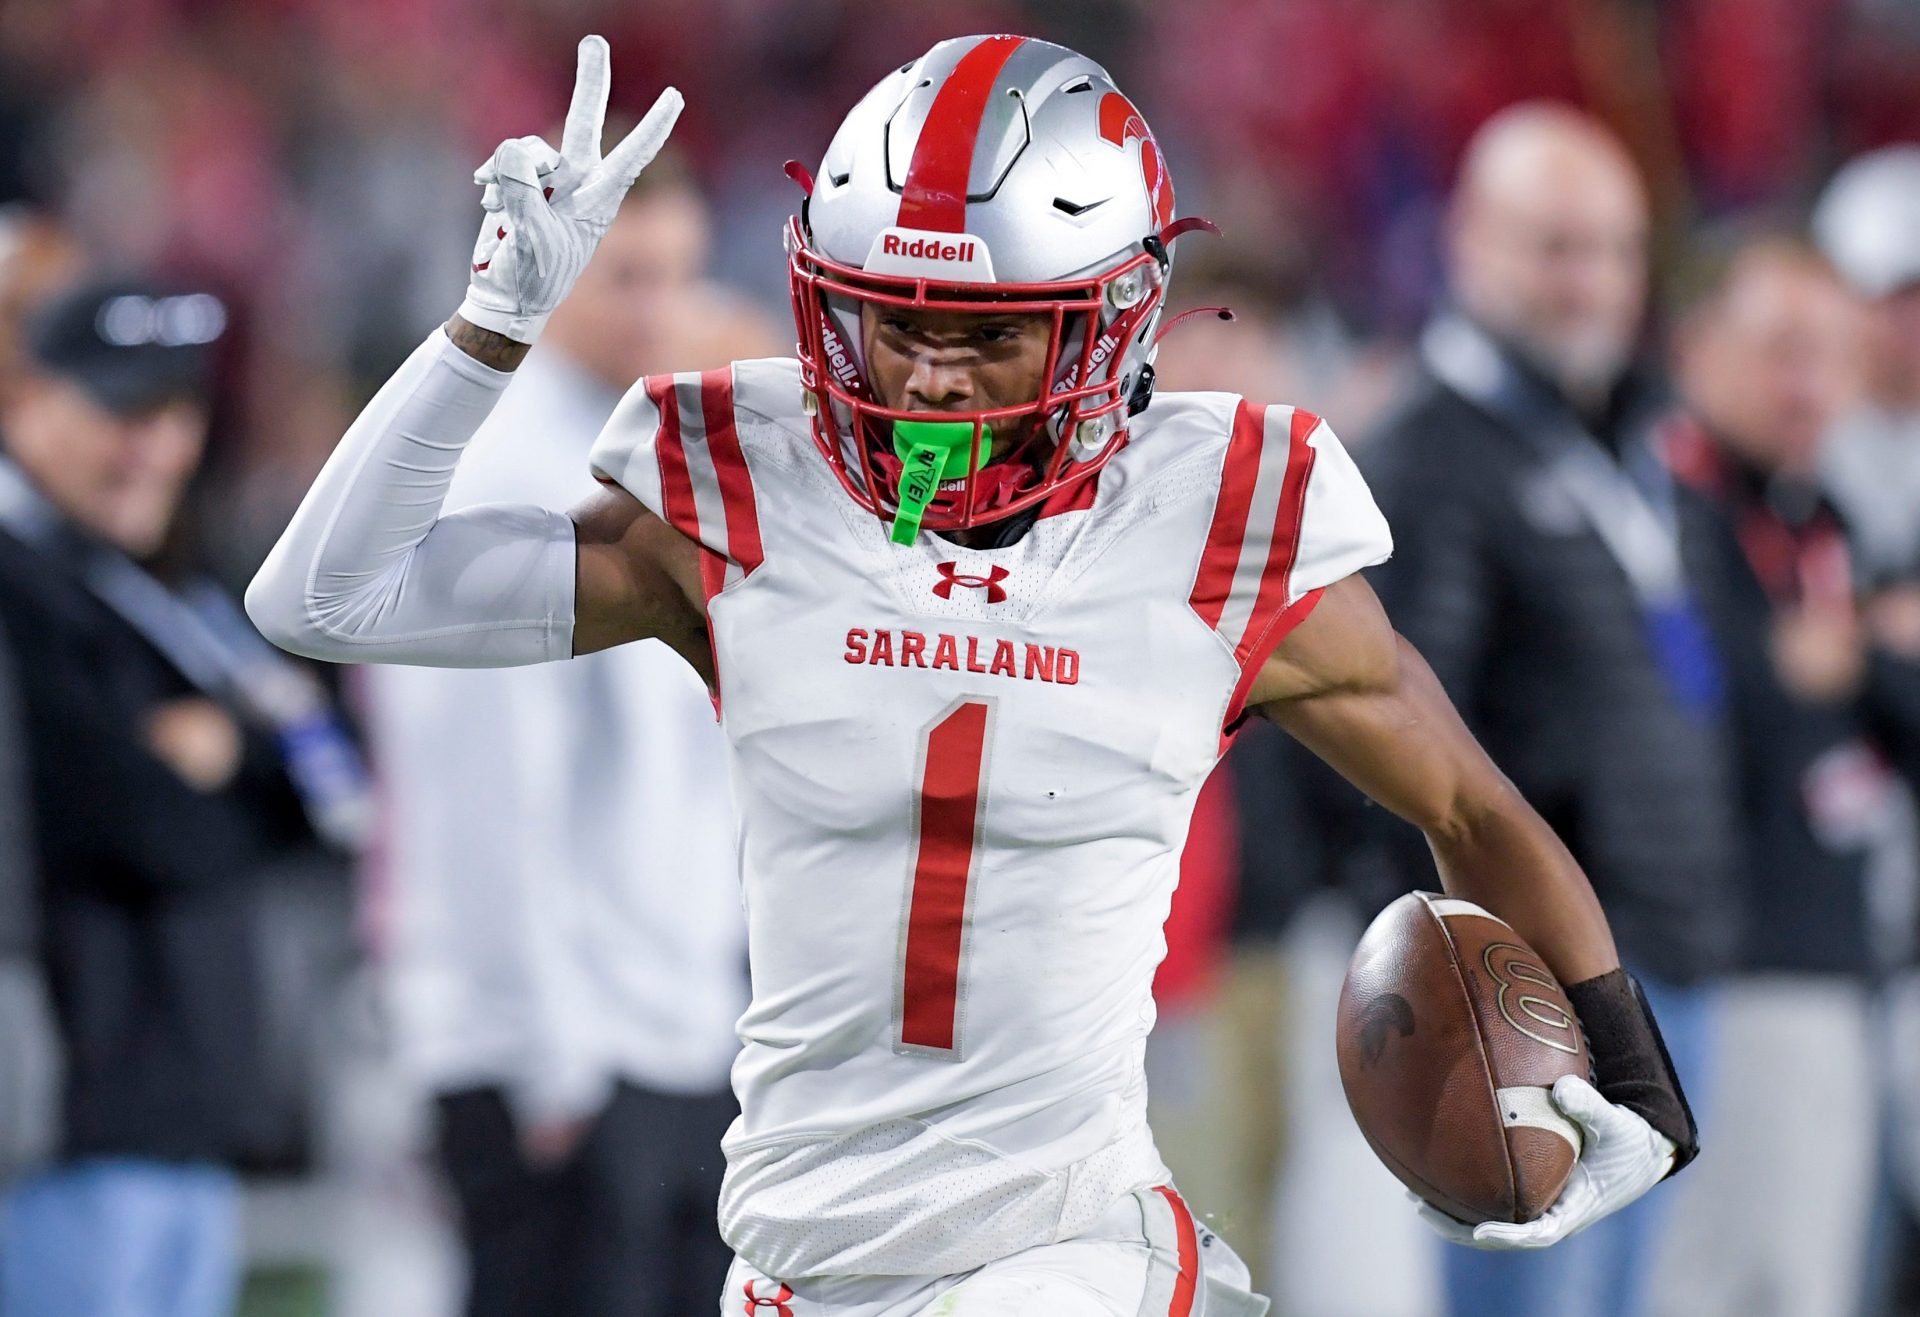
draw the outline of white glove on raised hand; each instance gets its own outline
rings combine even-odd
[[[475,182],[486,186],[482,204],[487,213],[473,256],[470,286],[458,314],[471,324],[532,344],[552,310],[565,298],[609,226],[627,190],[664,143],[684,104],[678,90],[667,88],[636,127],[602,159],[601,137],[610,83],[609,45],[595,34],[580,41],[576,84],[558,152],[537,136],[506,140],[475,174]]]
[[[1451,1242],[1485,1250],[1541,1249],[1556,1243],[1635,1201],[1670,1172],[1676,1146],[1634,1111],[1608,1102],[1592,1085],[1578,1077],[1560,1078],[1552,1088],[1553,1103],[1583,1130],[1583,1151],[1560,1197],[1539,1219],[1525,1223],[1488,1222],[1471,1227],[1420,1201],[1420,1216]]]

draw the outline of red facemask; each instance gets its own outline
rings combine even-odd
[[[990,447],[993,428],[1020,435],[1007,453],[954,480],[943,481],[919,520],[924,529],[967,530],[1020,513],[1090,479],[1126,442],[1126,418],[1140,381],[1121,379],[1114,370],[1131,335],[1144,333],[1161,304],[1164,266],[1150,251],[1092,278],[1030,285],[945,283],[933,279],[870,274],[812,251],[797,220],[789,228],[790,275],[803,385],[808,392],[814,441],[851,497],[878,517],[893,518],[900,507],[902,464],[894,449],[893,422],[928,420],[927,414],[886,408],[873,399],[857,338],[864,305],[976,314],[989,299],[994,314],[1040,314],[1050,318],[1050,338],[1042,378],[1050,382],[1045,395],[1034,402],[984,411],[942,412],[939,421],[972,424],[977,455]]]

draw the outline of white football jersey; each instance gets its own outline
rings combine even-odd
[[[1150,987],[1192,808],[1259,665],[1328,584],[1389,555],[1389,532],[1349,456],[1317,417],[1224,394],[1161,394],[1131,425],[1131,440],[1094,479],[1060,494],[1016,545],[967,549],[924,531],[907,547],[846,495],[811,440],[797,362],[768,360],[643,381],[627,395],[593,450],[592,467],[700,544],[725,734],[731,749],[753,987],[733,1079],[744,1113],[729,1134],[720,1228],[735,1251],[769,1276],[948,1274],[1076,1234],[1126,1193],[1167,1179],[1145,1124],[1144,1041],[1155,1017]]]

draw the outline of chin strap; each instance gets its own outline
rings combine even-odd
[[[1672,1175],[1699,1154],[1697,1127],[1644,992],[1623,968],[1565,988],[1585,1032],[1594,1066],[1594,1087],[1610,1102],[1633,1111],[1676,1146]]]
[[[1170,268],[1171,259],[1169,250],[1171,243],[1188,232],[1203,231],[1219,237],[1221,230],[1211,221],[1197,215],[1176,219],[1155,233],[1147,235],[1142,241],[1143,249],[1157,261],[1163,273]]]
[[[1196,231],[1203,231],[1217,237],[1221,234],[1220,227],[1211,220],[1198,216],[1190,216],[1175,219],[1153,236],[1162,247],[1170,247],[1173,241],[1189,232]]]

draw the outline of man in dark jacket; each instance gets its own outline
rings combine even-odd
[[[1867,872],[1877,842],[1885,844],[1893,797],[1883,749],[1897,749],[1914,734],[1880,690],[1903,660],[1873,651],[1857,597],[1847,526],[1817,480],[1822,443],[1858,390],[1860,307],[1825,260],[1802,243],[1772,238],[1749,242],[1734,253],[1682,325],[1677,362],[1693,421],[1676,427],[1666,446],[1673,470],[1722,509],[1756,578],[1747,602],[1755,629],[1766,632],[1782,697],[1749,740],[1753,808],[1747,832],[1748,918],[1736,975],[1724,987],[1712,1119],[1722,1148],[1767,1148],[1766,1157],[1708,1156],[1676,1217],[1660,1300],[1662,1313],[1711,1314],[1750,1311],[1756,1294],[1797,1317],[1845,1317],[1858,1309],[1878,1154],[1879,1105],[1868,987],[1874,959]],[[1897,733],[1891,746],[1876,744],[1876,728]]]
[[[213,1317],[230,1311],[238,1279],[238,1188],[228,1164],[248,1149],[264,1109],[252,880],[272,850],[311,835],[276,739],[255,729],[315,707],[296,676],[233,639],[217,604],[165,584],[141,565],[160,549],[200,454],[207,421],[208,352],[226,317],[215,298],[132,284],[82,287],[49,307],[30,332],[31,372],[10,391],[0,415],[0,615],[13,689],[5,693],[22,718],[33,869],[39,875],[38,949],[55,1005],[66,1070],[58,1159],[18,1182],[0,1205],[0,1309],[10,1317],[89,1317],[93,1314]]]
[[[1596,123],[1563,107],[1528,105],[1496,116],[1470,144],[1454,200],[1447,257],[1454,306],[1430,325],[1421,343],[1425,378],[1360,457],[1397,540],[1394,560],[1369,574],[1396,626],[1426,657],[1477,735],[1585,867],[1614,927],[1623,957],[1646,989],[1678,1071],[1693,1092],[1710,1000],[1703,985],[1724,968],[1733,946],[1737,787],[1726,656],[1715,635],[1724,541],[1710,508],[1676,490],[1648,440],[1666,405],[1660,391],[1631,366],[1645,300],[1648,209],[1638,174],[1619,144]],[[1651,1203],[1623,1213],[1548,1253],[1524,1256],[1446,1250],[1448,1297],[1457,1317],[1529,1312],[1621,1316],[1637,1311]],[[1402,836],[1400,886],[1433,886],[1423,847]]]

